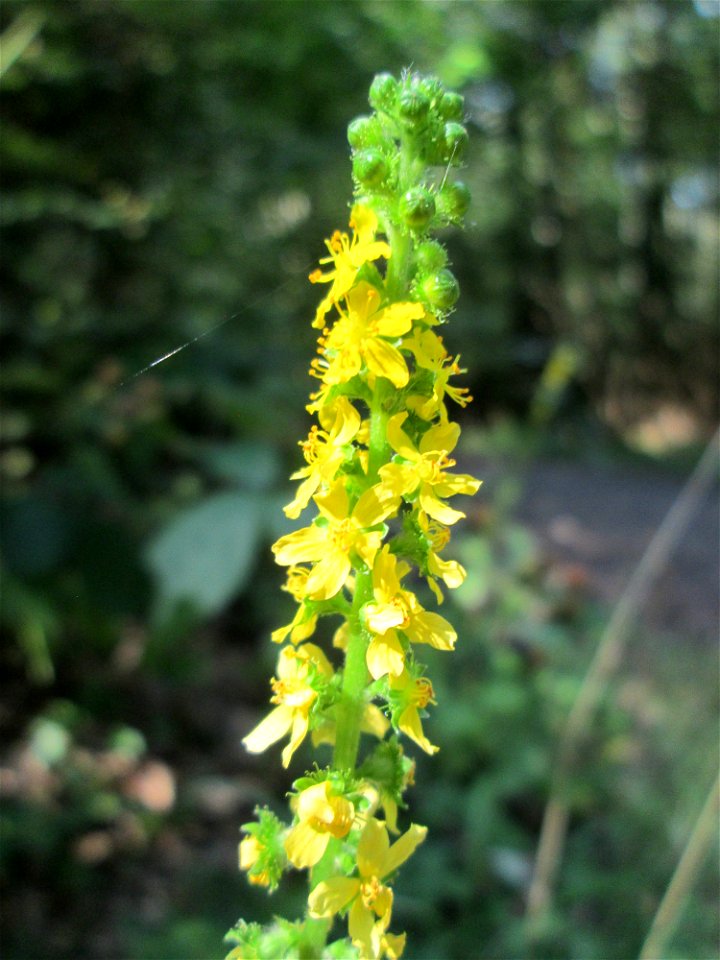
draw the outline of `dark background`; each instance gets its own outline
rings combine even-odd
[[[411,814],[432,832],[400,883],[395,915],[410,930],[409,958],[529,956],[520,921],[556,737],[617,593],[591,559],[548,549],[574,537],[543,526],[542,491],[555,495],[551,516],[590,504],[584,520],[622,564],[638,556],[714,428],[718,396],[718,5],[710,0],[471,2],[120,0],[35,3],[6,0],[2,7],[2,452],[2,759],[4,954],[13,958],[202,958],[221,955],[223,934],[234,921],[301,911],[303,890],[295,886],[272,901],[246,885],[235,864],[238,829],[258,802],[279,803],[289,784],[275,752],[249,759],[238,742],[263,711],[274,656],[268,636],[291,612],[267,547],[285,527],[282,512],[306,430],[315,289],[306,280],[332,229],[345,226],[351,193],[346,124],[367,108],[366,93],[374,72],[430,71],[464,94],[471,141],[464,178],[474,193],[466,229],[445,237],[463,293],[445,339],[461,355],[476,402],[463,413],[462,464],[489,475],[455,547],[470,575],[450,614],[464,639],[455,660],[433,658],[439,704],[428,725],[442,753],[419,767]],[[687,565],[673,581],[684,597],[704,583],[691,615],[650,616],[637,628],[617,686],[609,691],[574,783],[571,834],[552,921],[534,950],[539,957],[624,958],[636,955],[712,775],[716,717],[714,577]],[[671,956],[706,957],[716,950],[715,883],[708,867],[676,933]],[[606,539],[619,503],[630,504],[622,541]]]

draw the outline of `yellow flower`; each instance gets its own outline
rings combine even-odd
[[[326,780],[302,791],[297,798],[296,814],[299,821],[290,831],[285,841],[285,849],[289,860],[296,868],[300,869],[314,866],[323,856],[331,837],[340,838],[348,834],[352,826],[355,814],[354,805],[344,797],[333,794],[331,783]]]
[[[397,957],[405,942],[386,933],[390,922],[393,899],[392,889],[382,882],[408,859],[427,834],[425,827],[414,824],[391,846],[385,824],[371,817],[365,827],[358,844],[357,857],[359,877],[334,877],[318,884],[311,893],[309,899],[309,915],[318,918],[330,918],[351,904],[349,915],[349,933],[354,945],[360,950],[362,958],[378,958],[384,955],[392,957],[391,949]]]
[[[409,568],[403,563],[399,563],[386,544],[376,557],[373,569],[373,587],[374,601],[365,605],[363,612],[366,624],[374,635],[367,650],[367,663],[374,680],[384,675],[399,676],[404,671],[404,651],[395,631],[400,629],[412,643],[426,643],[440,650],[453,650],[457,635],[450,623],[438,614],[427,611],[421,606],[414,593],[402,589],[400,581]]]
[[[319,328],[323,327],[327,313],[353,286],[358,272],[364,263],[381,258],[389,259],[392,251],[386,242],[374,240],[378,224],[377,218],[373,211],[363,205],[355,205],[351,211],[350,226],[353,230],[352,242],[346,233],[336,231],[326,243],[330,256],[320,260],[320,264],[333,263],[334,267],[324,274],[318,269],[311,273],[309,279],[314,283],[332,283],[328,293],[317,308],[313,326]]]
[[[432,427],[423,435],[417,449],[402,429],[402,425],[408,416],[407,412],[400,412],[389,419],[387,429],[387,437],[391,446],[402,459],[385,465],[379,471],[382,481],[392,492],[405,497],[417,495],[421,510],[434,519],[444,524],[452,524],[466,515],[448,506],[442,499],[457,494],[474,494],[480,486],[480,481],[470,475],[446,473],[446,469],[456,463],[446,455],[453,450],[459,438],[460,427],[453,423],[441,423]]]
[[[466,372],[459,367],[459,356],[453,359],[448,355],[441,338],[430,329],[415,334],[402,345],[414,354],[418,366],[433,372],[433,391],[431,397],[412,397],[408,399],[408,405],[417,415],[426,420],[430,420],[439,413],[442,423],[448,422],[448,415],[444,400],[446,395],[463,408],[473,400],[467,388],[449,385],[450,376]]]
[[[330,411],[326,409],[320,411],[321,424],[325,426],[328,419],[332,418],[327,429],[320,429],[316,424],[312,427],[307,440],[301,442],[304,457],[308,465],[293,473],[290,480],[303,479],[292,502],[283,509],[288,517],[297,518],[321,484],[329,485],[335,478],[336,473],[346,458],[346,452],[344,448],[357,434],[361,424],[361,416],[346,397],[340,397]]]
[[[251,870],[262,856],[263,852],[262,845],[255,835],[248,835],[239,843],[239,866],[241,870],[248,871],[248,879],[251,884],[269,886],[270,882],[270,877],[267,870]]]
[[[347,313],[340,310],[340,316],[330,331],[319,340],[321,357],[313,361],[311,372],[326,384],[334,385],[348,382],[366,366],[371,375],[386,377],[397,389],[405,386],[409,379],[407,364],[399,350],[385,338],[398,339],[410,330],[414,319],[418,319],[424,315],[422,304],[410,302],[394,303],[381,308],[379,291],[368,283],[360,282],[346,296]]]
[[[280,651],[278,662],[278,678],[271,681],[273,692],[271,703],[279,704],[242,741],[250,753],[260,753],[290,732],[291,736],[290,742],[284,749],[282,755],[283,766],[287,768],[293,754],[305,737],[309,728],[309,713],[319,693],[312,684],[318,677],[326,681],[332,677],[333,669],[320,647],[308,643],[297,648],[287,647]]]
[[[281,588],[291,593],[300,605],[290,623],[273,631],[270,636],[274,643],[283,643],[289,634],[292,643],[296,644],[312,636],[317,626],[318,615],[310,610],[303,602],[307,592],[307,580],[310,572],[309,568],[293,564],[288,570],[286,584]]]
[[[390,690],[393,701],[399,702],[399,706],[393,713],[395,725],[427,753],[432,755],[440,749],[436,746],[432,745],[423,732],[420,714],[430,703],[435,704],[433,687],[426,677],[415,678],[406,670],[402,675],[396,678],[392,677],[390,681]]]
[[[315,564],[307,579],[307,597],[316,600],[326,600],[336,595],[344,586],[352,570],[352,554],[357,554],[364,563],[371,567],[383,537],[383,531],[372,529],[397,510],[400,498],[380,483],[364,491],[351,511],[344,480],[340,478],[325,495],[313,497],[322,515],[313,524],[280,538],[272,547],[277,563],[283,565],[310,562]]]
[[[442,579],[449,589],[456,589],[463,583],[467,575],[465,568],[456,560],[446,560],[438,556],[438,552],[446,546],[450,539],[450,532],[448,528],[428,518],[426,514],[419,512],[419,524],[429,542],[429,547],[427,557],[427,570],[429,575],[426,579],[439,604],[443,603],[444,598],[441,590],[435,579]]]

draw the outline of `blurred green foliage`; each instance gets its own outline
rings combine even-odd
[[[182,795],[164,807],[138,784],[169,788],[171,773],[231,775],[244,764],[236,742],[250,724],[237,703],[262,703],[271,655],[265,642],[283,601],[265,546],[284,529],[285,476],[297,465],[296,441],[304,435],[314,289],[305,280],[331,230],[343,223],[351,186],[345,124],[367,108],[363,97],[373,72],[412,64],[464,92],[472,136],[465,178],[474,192],[467,231],[447,237],[463,293],[447,342],[462,354],[480,418],[507,412],[553,429],[570,415],[626,427],[664,400],[689,411],[702,430],[716,410],[718,18],[713,4],[654,0],[517,0],[511,3],[173,0],[6,0],[2,7],[2,350],[2,629],[5,830],[0,875],[11,918],[5,937],[8,956],[210,956],[237,915],[273,910],[227,863],[202,857],[215,843],[234,854],[235,830],[253,804],[287,785],[262,784],[258,769],[205,794],[205,807]],[[419,808],[437,837],[414,881],[422,906],[405,905],[418,956],[517,956],[521,896],[544,793],[551,743],[586,658],[572,643],[586,609],[560,614],[523,530],[508,525],[467,538],[462,548],[471,577],[463,595],[467,659],[458,689],[449,675],[439,684],[438,737],[460,744],[423,769]],[[610,712],[597,731],[596,765],[578,773],[577,817],[559,914],[543,956],[624,957],[635,949],[674,857],[653,857],[658,837],[678,834],[668,797],[620,779],[606,751],[628,736],[623,712]],[[714,935],[700,896],[687,951],[702,950]],[[172,904],[147,893],[166,884]],[[440,876],[447,893],[432,905]]]

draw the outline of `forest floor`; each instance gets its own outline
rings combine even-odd
[[[537,538],[541,552],[548,563],[577,564],[586,571],[589,596],[610,608],[619,600],[653,536],[684,487],[684,478],[653,469],[626,465],[599,465],[567,460],[537,461],[514,471],[520,486],[514,514],[517,521],[527,526]],[[689,522],[638,617],[651,630],[711,643],[717,642],[720,613],[720,592],[717,585],[720,566],[719,506],[716,486],[703,500]],[[492,497],[493,487],[503,479],[504,468],[495,464],[479,473],[486,478],[482,489]]]

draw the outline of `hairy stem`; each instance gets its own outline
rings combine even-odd
[[[337,707],[336,734],[333,765],[338,770],[354,770],[360,741],[360,728],[365,701],[364,695],[368,679],[368,673],[366,663],[366,654],[368,643],[368,635],[360,620],[360,608],[372,598],[372,572],[366,568],[358,571],[355,580],[355,593],[352,611],[349,618],[349,636],[345,659],[341,697]]]

